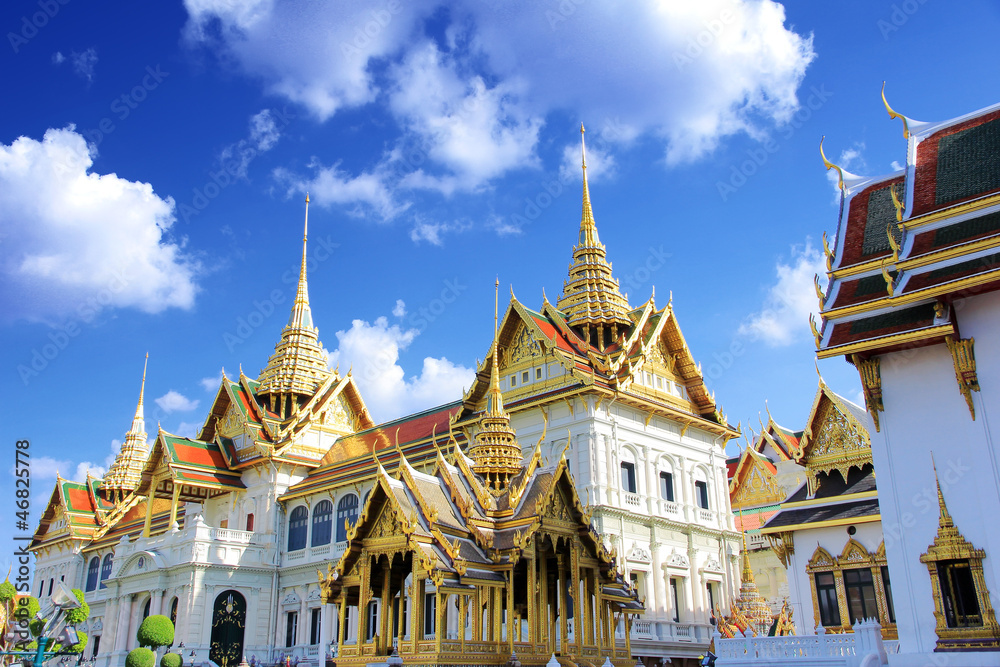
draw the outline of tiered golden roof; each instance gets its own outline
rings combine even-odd
[[[733,612],[746,620],[749,625],[758,636],[767,633],[772,622],[773,616],[770,608],[760,593],[755,580],[749,559],[749,553],[746,543],[746,535],[745,530],[742,534],[742,580],[739,594],[733,604]]]
[[[149,453],[144,423],[144,387],[148,362],[147,352],[143,373],[139,399],[133,420],[122,447],[104,478],[101,485],[105,498],[116,502],[136,488],[140,480],[142,470]]]
[[[632,324],[627,314],[631,309],[626,299],[620,292],[618,282],[613,278],[611,265],[607,260],[606,248],[599,239],[590,200],[586,169],[585,146],[583,139],[584,128],[581,123],[583,186],[583,208],[578,243],[573,250],[573,262],[569,269],[569,278],[564,284],[563,292],[557,303],[557,308],[565,313],[569,325],[582,329],[583,338],[601,350],[618,337],[619,329],[625,330]],[[610,337],[605,340],[605,329]],[[597,337],[591,340],[592,333]]]
[[[521,449],[510,421],[510,416],[505,411],[499,383],[496,313],[495,311],[495,333],[491,358],[491,376],[484,413],[480,420],[479,429],[467,454],[474,462],[473,471],[484,478],[489,489],[494,495],[499,495],[506,489],[511,478],[521,471]]]
[[[330,375],[328,357],[318,337],[318,329],[314,327],[309,304],[306,272],[307,254],[308,209],[309,199],[307,194],[301,270],[297,290],[290,317],[272,356],[258,378],[259,386],[258,395],[270,398],[271,408],[283,417],[290,417],[306,398],[311,397]]]

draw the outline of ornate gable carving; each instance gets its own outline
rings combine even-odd
[[[869,435],[835,405],[833,401],[827,398],[823,401],[809,430],[813,433],[803,451],[808,474],[809,495],[815,494],[818,484],[818,474],[837,471],[846,479],[849,470],[853,467],[861,468],[866,464],[872,464],[872,459]],[[812,425],[818,422],[818,428]]]
[[[564,496],[561,488],[555,488],[552,493],[542,513],[542,516],[565,522],[570,522],[573,520],[572,515],[569,509],[567,500]]]
[[[226,411],[222,418],[219,419],[217,426],[217,432],[223,437],[230,438],[234,438],[243,433],[244,425],[244,420],[242,415],[236,405],[231,404]]]
[[[752,458],[752,462],[748,471],[742,478],[735,481],[736,488],[731,500],[732,508],[750,507],[775,503],[783,501],[786,495],[776,478],[775,474],[768,470],[762,461]]]
[[[354,421],[352,416],[352,412],[345,396],[341,393],[328,403],[324,412],[322,424],[330,426],[351,433],[354,429]]]
[[[542,350],[541,346],[535,338],[529,328],[524,323],[520,323],[514,337],[513,342],[507,353],[507,365],[511,365],[542,356]]]
[[[368,538],[373,539],[393,537],[403,534],[396,522],[391,509],[387,504],[383,509],[378,518],[374,523],[368,533]]]

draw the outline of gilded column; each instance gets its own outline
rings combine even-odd
[[[411,618],[411,633],[412,655],[418,655],[418,643],[423,637],[425,632],[424,625],[425,579],[423,573],[414,570],[412,576],[412,598],[413,600]]]
[[[560,649],[565,653],[568,648],[568,593],[566,584],[567,576],[567,569],[565,553],[557,553],[557,589],[558,601]]]
[[[388,648],[391,643],[392,629],[391,623],[392,609],[392,601],[390,597],[390,563],[387,561],[382,567],[382,585],[380,594],[379,611],[379,635],[377,643],[378,650],[382,653],[386,653]]]
[[[368,606],[371,599],[370,580],[370,557],[366,550],[361,553],[361,563],[359,568],[360,584],[358,611],[358,621],[357,644],[359,648],[359,654],[367,636],[368,613]]]
[[[435,614],[436,618],[435,629],[435,653],[440,655],[442,649],[441,642],[445,629],[445,609],[447,596],[443,596],[439,588],[435,592]]]
[[[346,590],[341,593],[341,599],[338,611],[339,615],[337,633],[338,656],[342,656],[345,641],[347,636],[347,624],[346,620],[347,604]]]
[[[538,604],[536,589],[537,585],[537,577],[536,573],[537,563],[537,553],[536,540],[532,539],[529,558],[527,561],[527,592],[526,596],[527,610],[527,622],[528,634],[527,641],[533,645],[537,640],[537,631],[534,625],[536,621],[537,615],[536,608]]]
[[[507,616],[505,626],[507,636],[508,652],[513,652],[514,642],[514,632],[515,628],[514,609],[513,581],[514,575],[513,568],[511,568],[507,581],[506,592],[506,612]],[[517,624],[518,628],[520,624],[518,620]]]

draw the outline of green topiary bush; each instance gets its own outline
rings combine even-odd
[[[72,589],[73,593],[80,603],[80,607],[66,611],[65,614],[66,624],[75,626],[82,624],[89,616],[89,605],[85,602],[83,590],[77,589]]]
[[[182,667],[183,657],[176,653],[165,653],[160,660],[160,667]]]
[[[0,584],[0,602],[7,602],[13,600],[16,595],[16,590],[13,584],[8,579]]]
[[[140,646],[146,646],[155,650],[162,646],[167,646],[173,644],[174,634],[174,628],[173,624],[167,616],[161,615],[152,615],[143,620],[137,632],[137,639]]]
[[[71,653],[78,654],[83,652],[87,644],[88,640],[87,634],[82,632],[78,632],[78,643],[63,649]]]
[[[156,667],[156,656],[154,652],[148,648],[140,647],[132,650],[126,657],[125,663],[126,667]]]

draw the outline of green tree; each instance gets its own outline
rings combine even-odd
[[[85,602],[83,590],[77,589],[72,589],[72,592],[80,603],[80,607],[68,610],[65,613],[66,624],[75,626],[83,623],[89,616],[89,605]]]
[[[16,595],[16,590],[13,584],[8,581],[10,580],[6,580],[0,584],[0,602],[6,603],[12,601]]]
[[[156,667],[156,657],[154,652],[148,648],[142,647],[132,649],[126,657],[125,663],[126,667]]]
[[[174,628],[173,624],[167,616],[161,615],[151,615],[142,621],[136,635],[139,645],[148,647],[154,650],[162,646],[167,646],[173,644],[174,634]]]
[[[177,653],[170,653],[168,652],[163,655],[160,660],[160,667],[182,667],[183,657]]]

